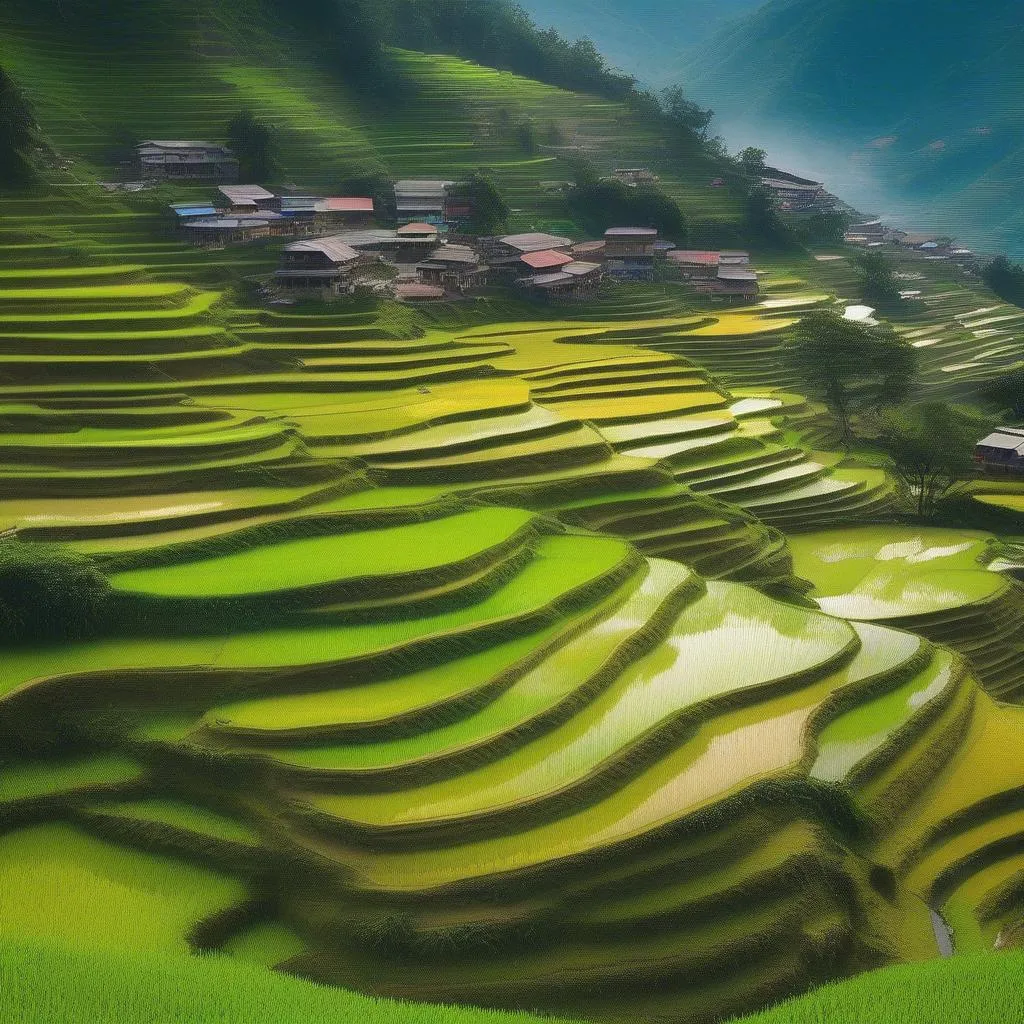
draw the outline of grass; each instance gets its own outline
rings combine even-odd
[[[197,866],[131,850],[92,837],[69,825],[49,824],[9,833],[0,839],[0,917],[5,935],[53,939],[84,949],[187,951],[187,934],[200,920],[241,900],[247,894],[242,883]]]

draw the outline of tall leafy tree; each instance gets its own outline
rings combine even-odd
[[[891,458],[896,472],[908,489],[918,516],[923,519],[933,518],[942,499],[952,492],[973,473],[973,452],[977,441],[986,434],[991,424],[973,409],[940,402],[929,402],[885,411],[879,418],[879,441]]]
[[[1024,418],[1024,363],[1020,363],[1006,371],[983,387],[982,392],[984,397],[996,403],[1004,409],[1008,409],[1015,418]]]
[[[860,286],[863,299],[871,305],[882,308],[896,306],[900,301],[900,292],[899,285],[895,278],[893,263],[881,252],[866,252],[858,255],[855,261],[860,273]]]
[[[240,162],[240,175],[243,180],[253,182],[269,180],[276,174],[278,167],[276,156],[276,145],[273,131],[267,123],[260,120],[249,110],[242,110],[232,118],[228,126],[227,136],[228,144]]]
[[[905,396],[916,373],[918,362],[917,350],[886,326],[870,327],[848,320],[833,310],[815,310],[804,317],[794,329],[785,346],[785,358],[808,387],[823,398],[837,419],[844,439],[851,439],[851,417],[856,411],[873,409],[899,401]]]
[[[455,196],[464,198],[472,212],[465,228],[475,234],[490,235],[499,233],[506,226],[510,210],[499,191],[491,174],[484,168],[472,173],[464,180],[456,184],[452,191]]]

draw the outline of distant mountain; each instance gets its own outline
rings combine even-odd
[[[929,231],[945,226],[979,243],[1024,254],[1024,29],[1020,0],[770,0],[706,41],[679,74],[697,100],[715,109],[730,138],[776,140],[785,153],[769,144],[770,155],[804,161],[860,184]]]
[[[541,27],[553,27],[568,38],[586,37],[592,40],[611,64],[636,76],[647,84],[658,85],[678,78],[679,69],[689,49],[703,42],[730,20],[759,6],[765,0],[520,0],[520,4]]]

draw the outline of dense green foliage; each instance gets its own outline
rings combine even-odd
[[[479,169],[455,185],[451,191],[452,199],[465,201],[472,211],[470,219],[460,227],[477,235],[491,235],[498,234],[506,227],[510,211],[497,186],[492,174],[486,169]]]
[[[982,275],[985,282],[994,292],[1006,301],[1018,306],[1024,307],[1024,266],[1018,263],[1013,263],[1004,256],[998,256],[983,267]]]
[[[662,237],[684,244],[688,235],[686,221],[678,206],[656,187],[650,186],[631,187],[617,180],[588,180],[584,179],[570,189],[567,200],[569,209],[576,220],[589,234],[600,235],[608,228],[619,225],[658,228]]]
[[[239,160],[239,172],[242,182],[272,181],[279,168],[276,153],[276,143],[272,127],[258,118],[249,110],[242,110],[232,118],[228,125],[226,136],[227,143]]]
[[[814,310],[799,322],[785,348],[785,355],[791,367],[813,391],[821,394],[839,421],[844,437],[850,438],[850,417],[857,410],[895,403],[905,395],[916,371],[918,360],[917,351],[888,327],[868,327],[846,319],[839,313],[829,310]]]
[[[101,621],[107,609],[109,586],[104,575],[89,558],[59,548],[27,544],[14,540],[0,540],[0,637],[6,644],[53,639],[73,639],[88,635]]]
[[[1024,416],[1024,364],[1009,369],[1003,374],[985,386],[982,390],[983,396],[1003,408],[1008,410],[1012,417],[1019,419]]]
[[[892,459],[897,472],[909,488],[918,517],[928,519],[934,517],[939,502],[959,483],[972,474],[974,445],[987,431],[989,424],[973,410],[940,402],[927,402],[920,404],[887,410],[880,417],[880,438],[882,445]]]
[[[900,288],[894,276],[894,268],[890,260],[881,252],[863,252],[856,257],[856,264],[860,272],[860,291],[864,301],[878,308],[890,308],[900,303]]]
[[[13,80],[0,66],[0,185],[23,185],[30,181],[34,174],[30,159],[30,151],[34,144],[35,123],[30,106]]]

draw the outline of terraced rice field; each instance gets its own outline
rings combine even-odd
[[[38,849],[68,851],[45,861],[44,884],[126,907],[79,928],[44,901],[16,912],[18,932],[88,943],[138,945],[133,929],[150,928],[146,946],[212,949],[357,989],[410,998],[617,1018],[674,1007],[694,1021],[745,1010],[822,978],[935,952],[924,895],[956,917],[973,880],[945,895],[951,868],[896,849],[862,822],[887,819],[911,790],[923,816],[903,842],[932,843],[930,765],[954,772],[981,711],[1009,730],[1017,721],[986,695],[1017,696],[1016,583],[988,569],[989,536],[870,526],[888,513],[892,485],[883,474],[792,443],[816,410],[777,383],[729,389],[700,362],[719,338],[774,338],[781,323],[774,310],[442,325],[382,305],[357,311],[245,312],[181,285],[139,290],[120,270],[102,285],[55,286],[78,340],[50,339],[44,377],[7,355],[0,517],[18,543],[59,542],[97,559],[109,577],[118,630],[74,644],[16,649],[5,656],[0,723],[19,744],[0,791],[3,866],[20,880]],[[192,334],[135,352],[136,342],[109,337],[103,316],[185,310]],[[55,758],[44,738],[72,720],[77,752]],[[1005,887],[1002,874],[976,896],[983,911]],[[132,286],[137,306],[123,311],[109,289]]]
[[[110,618],[99,636],[5,649],[0,677],[0,932],[98,949],[209,950],[357,990],[411,999],[537,1010],[576,1019],[717,1021],[867,967],[936,955],[931,909],[945,915],[960,949],[986,948],[1024,916],[1024,782],[1011,756],[1024,736],[1020,568],[988,533],[897,527],[889,475],[829,449],[828,417],[795,387],[779,356],[786,332],[806,309],[846,297],[844,262],[794,267],[769,262],[759,305],[699,312],[679,286],[611,288],[584,308],[554,312],[495,297],[419,311],[380,302],[275,310],[248,308],[233,286],[275,259],[265,246],[200,254],[163,239],[156,209],[166,196],[118,200],[90,184],[115,124],[149,134],[213,136],[242,104],[263,110],[310,188],[332,184],[357,156],[400,174],[452,174],[490,163],[525,226],[549,225],[561,214],[537,184],[566,174],[565,153],[546,149],[527,159],[501,135],[502,108],[557,125],[568,143],[610,163],[649,162],[681,204],[727,220],[739,212],[728,190],[710,190],[711,167],[682,165],[619,105],[577,96],[448,57],[397,54],[419,91],[401,116],[378,118],[264,32],[243,59],[231,17],[183,62],[122,61],[111,75],[98,74],[99,51],[69,39],[42,59],[36,22],[3,12],[1,62],[26,83],[52,140],[78,158],[47,192],[0,199],[0,543],[59,543],[96,561],[111,582]],[[926,393],[952,398],[1015,359],[1008,312],[976,306],[971,288],[949,283],[905,330],[923,343]]]

